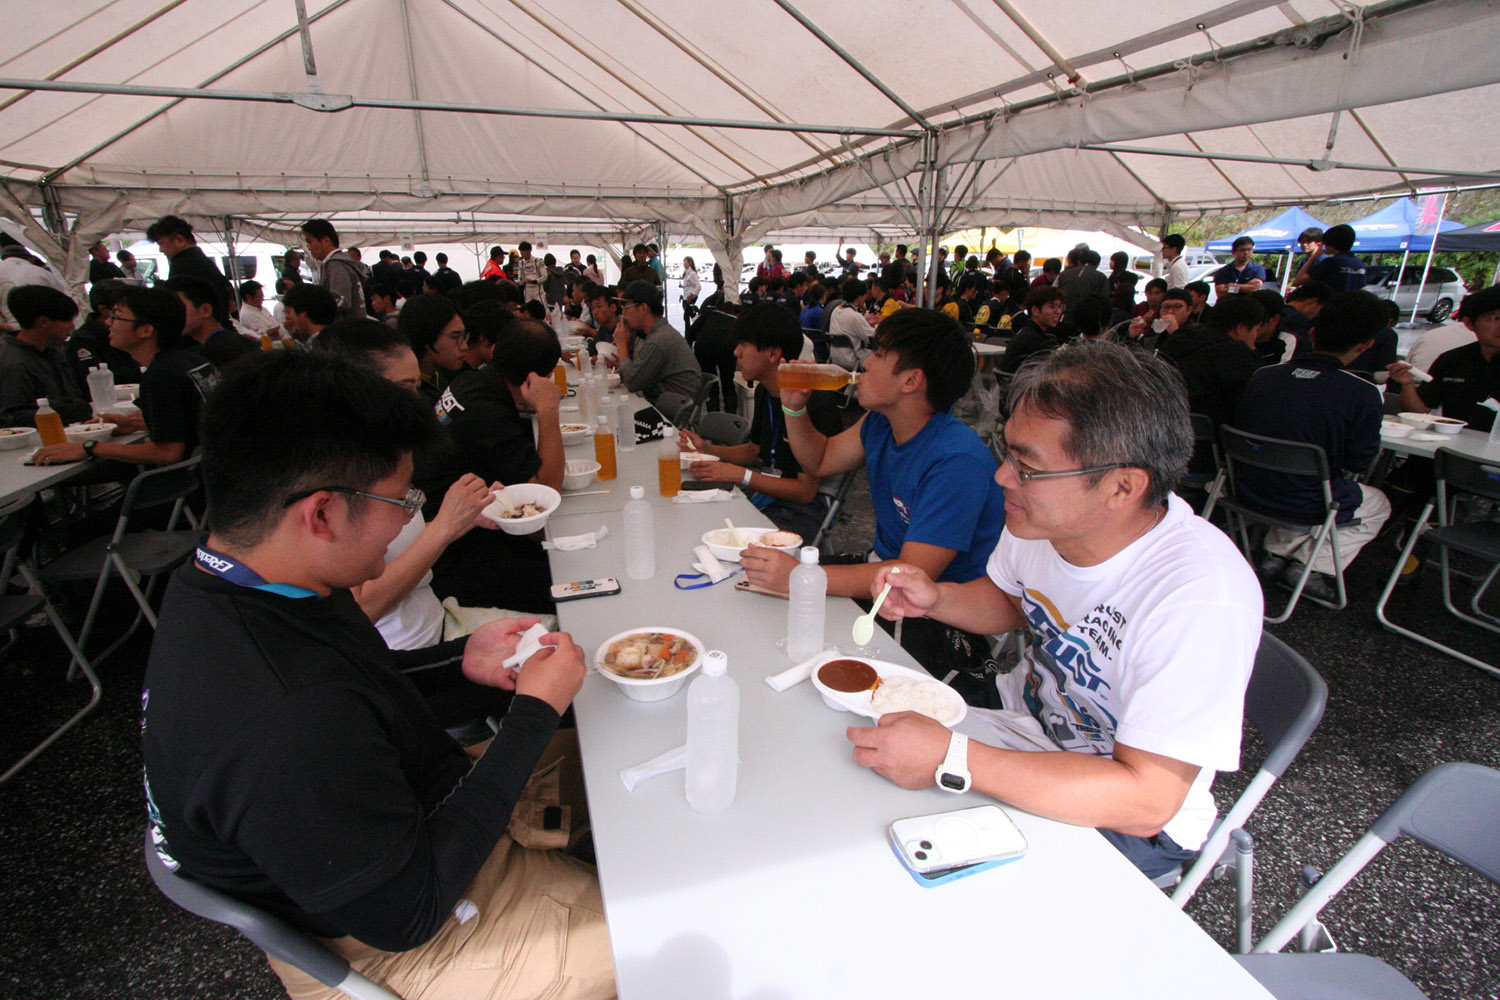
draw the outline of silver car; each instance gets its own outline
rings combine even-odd
[[[1417,311],[1434,323],[1440,323],[1448,318],[1467,293],[1467,288],[1459,275],[1449,268],[1435,266],[1429,269]],[[1369,268],[1366,274],[1366,290],[1382,298],[1394,300],[1405,317],[1410,315],[1417,300],[1417,289],[1421,286],[1423,267],[1409,264],[1403,269],[1397,284],[1397,266],[1377,265]]]

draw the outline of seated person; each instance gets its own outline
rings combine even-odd
[[[1417,384],[1410,372],[1410,364],[1397,362],[1390,365],[1391,379],[1401,385],[1401,407],[1403,411],[1423,413],[1440,409],[1443,415],[1466,421],[1471,429],[1490,432],[1496,418],[1495,411],[1481,405],[1487,399],[1500,397],[1500,286],[1492,286],[1466,296],[1455,316],[1474,338],[1469,344],[1442,353],[1431,365],[1432,381]]]
[[[347,591],[380,572],[384,553],[420,500],[411,490],[412,455],[438,433],[432,413],[411,392],[325,352],[273,352],[237,364],[206,408],[203,473],[210,531],[196,558],[171,575],[147,667],[142,725],[147,804],[155,848],[169,868],[248,901],[322,939],[360,972],[398,994],[445,1000],[487,995],[613,996],[612,968],[595,873],[558,851],[534,850],[526,818],[542,807],[564,805],[524,791],[534,768],[577,760],[556,730],[584,675],[584,657],[566,633],[552,633],[518,673],[500,666],[531,619],[491,623],[466,639],[416,652],[391,653]],[[497,735],[470,755],[443,732],[423,695],[466,682],[515,692]],[[293,997],[327,996],[327,987],[274,958],[271,963]],[[551,813],[573,827],[572,808]]]
[[[1191,281],[1184,287],[1191,297],[1188,322],[1196,324],[1204,323],[1209,310],[1207,299],[1211,289],[1206,281]]]
[[[1131,314],[1132,318],[1145,317],[1148,325],[1158,317],[1160,307],[1169,288],[1167,281],[1163,278],[1151,278],[1144,287],[1144,299],[1134,306]]]
[[[338,301],[334,295],[320,285],[305,282],[291,287],[282,295],[282,304],[285,316],[284,324],[296,342],[310,345],[324,329],[336,321],[338,317]]]
[[[734,323],[734,358],[746,381],[755,384],[750,441],[734,446],[713,445],[689,429],[680,433],[681,448],[716,456],[719,461],[695,463],[690,469],[697,480],[742,485],[752,501],[777,527],[800,534],[806,544],[811,544],[828,510],[828,495],[818,492],[821,480],[802,469],[793,453],[781,407],[778,368],[784,360],[795,359],[803,338],[797,320],[775,303],[761,303],[747,309]],[[806,408],[816,432],[830,438],[843,429],[837,392],[812,392]]]
[[[218,291],[204,279],[190,276],[174,279],[167,285],[183,302],[185,311],[184,338],[197,344],[197,350],[220,371],[237,360],[260,350],[258,343],[223,326],[216,317],[223,309],[218,300]]]
[[[1293,335],[1298,341],[1297,357],[1312,352],[1310,330],[1322,307],[1333,294],[1332,290],[1321,282],[1313,281],[1292,288],[1287,294],[1280,329]]]
[[[1349,370],[1376,384],[1382,384],[1387,380],[1389,367],[1398,361],[1398,335],[1395,328],[1401,317],[1401,308],[1393,300],[1381,299],[1384,316],[1384,326],[1376,335],[1372,346],[1348,364]]]
[[[992,327],[996,330],[982,330],[976,331],[982,335],[995,336],[995,331],[1011,329],[1012,318],[1016,311],[1011,301],[1012,286],[1005,276],[991,279],[988,291],[988,297],[979,304],[974,315],[974,322],[981,327]]]
[[[1336,530],[1342,568],[1347,568],[1367,542],[1373,539],[1390,514],[1390,504],[1381,490],[1355,482],[1348,474],[1368,471],[1379,450],[1383,403],[1381,390],[1346,369],[1348,362],[1367,350],[1386,321],[1381,301],[1363,290],[1336,293],[1321,311],[1312,331],[1314,355],[1259,370],[1250,380],[1232,421],[1237,429],[1274,438],[1316,444],[1324,450],[1332,477],[1332,496],[1337,505]],[[1236,486],[1243,496],[1267,510],[1300,522],[1319,524],[1323,518],[1322,486],[1315,479],[1247,467],[1236,469]],[[1289,581],[1306,565],[1312,545],[1308,533],[1272,528],[1265,538],[1266,559],[1259,568],[1264,576]],[[1332,600],[1337,593],[1328,578],[1336,572],[1331,541],[1322,546],[1312,564],[1316,575],[1308,580],[1306,594]]]
[[[1253,348],[1263,364],[1279,364],[1290,360],[1298,354],[1300,345],[1295,335],[1280,329],[1286,304],[1279,292],[1271,288],[1262,288],[1250,294],[1250,298],[1260,304],[1266,315],[1265,319],[1256,330],[1256,341]]]
[[[17,332],[0,335],[0,425],[11,427],[33,427],[39,398],[45,397],[66,425],[87,420],[93,415],[90,400],[63,348],[73,331],[79,307],[71,297],[47,285],[20,285],[11,289],[6,298],[7,306],[18,327]]]
[[[855,761],[905,788],[974,791],[1052,820],[1095,827],[1149,877],[1161,876],[1192,857],[1207,837],[1216,813],[1210,787],[1215,771],[1238,769],[1244,695],[1261,632],[1262,598],[1253,574],[1231,541],[1171,492],[1187,465],[1193,441],[1186,399],[1171,368],[1149,354],[1107,342],[1069,344],[1021,371],[1010,387],[1004,462],[997,476],[1006,496],[1007,522],[984,574],[971,580],[934,582],[927,571],[904,562],[880,568],[870,586],[893,586],[880,614],[913,623],[922,615],[968,631],[995,634],[1028,626],[1035,636],[1019,668],[999,678],[1004,710],[971,712],[984,735],[969,740],[914,712],[886,714],[875,726],[849,729]]]
[[[269,336],[273,339],[279,339],[280,326],[273,314],[264,308],[265,292],[264,286],[259,282],[251,280],[241,283],[239,290],[240,307],[235,318],[242,334],[258,340],[263,336]]]
[[[114,375],[116,385],[138,385],[140,381],[140,367],[129,355],[110,345],[108,318],[120,294],[129,285],[124,280],[112,280],[93,285],[89,292],[90,311],[65,345],[64,350],[73,366],[80,386],[86,386],[88,370],[103,363]]]
[[[367,290],[367,316],[384,323],[394,331],[399,315],[400,294],[395,282],[377,282],[370,285]]]
[[[1127,335],[1134,342],[1149,349],[1159,349],[1176,333],[1189,325],[1193,299],[1192,295],[1184,289],[1169,289],[1163,293],[1153,319],[1146,313],[1134,317],[1127,329]]]
[[[1047,284],[1032,287],[1025,300],[1026,314],[1025,320],[1012,320],[1014,333],[999,364],[999,371],[1012,376],[1027,361],[1036,356],[1043,355],[1056,348],[1061,343],[1059,326],[1065,309],[1065,296],[1062,291]]]
[[[1209,314],[1206,324],[1190,324],[1173,333],[1158,349],[1158,354],[1179,370],[1185,383],[1191,411],[1209,416],[1216,427],[1230,420],[1250,379],[1263,365],[1253,348],[1258,329],[1266,317],[1260,305],[1249,296],[1226,296]]]
[[[701,369],[691,347],[682,334],[669,325],[663,314],[664,304],[660,287],[650,282],[634,281],[625,286],[616,301],[621,305],[621,322],[614,335],[615,357],[606,359],[608,366],[618,369],[622,385],[631,392],[641,394],[653,404],[663,392],[672,392],[695,399],[702,382]]]
[[[829,361],[851,370],[857,370],[861,361],[867,352],[872,333],[870,325],[865,318],[864,311],[869,303],[871,293],[869,285],[854,278],[845,278],[841,288],[842,303],[829,313],[828,334],[848,338],[852,348],[840,344],[832,346]]]
[[[858,400],[866,412],[851,428],[829,437],[817,430],[808,411],[810,393],[781,389],[783,425],[797,463],[809,474],[823,479],[866,467],[876,524],[873,552],[878,562],[826,566],[830,596],[865,597],[880,566],[898,559],[920,566],[934,579],[965,581],[979,576],[1005,519],[1005,496],[994,480],[995,459],[975,432],[948,412],[971,384],[975,361],[968,337],[952,320],[933,310],[908,307],[878,326],[858,384]],[[901,642],[929,670],[943,678],[955,665],[948,662],[954,648],[965,651],[953,686],[968,698],[994,698],[994,688],[987,676],[996,669],[982,639],[934,625],[904,629]],[[741,557],[751,583],[783,594],[796,559],[773,549],[751,548]]]
[[[586,345],[591,356],[598,356],[598,344],[609,344],[612,351],[616,332],[624,326],[619,322],[620,310],[616,300],[617,292],[615,287],[601,284],[592,286],[588,292],[587,306],[594,323],[589,331],[585,331]]]
[[[196,449],[203,404],[218,380],[217,369],[201,355],[189,348],[182,335],[186,311],[180,298],[163,287],[128,286],[121,294],[110,316],[110,345],[127,353],[143,369],[136,403],[140,412],[127,415],[105,414],[102,419],[116,425],[116,435],[144,430],[149,440],[126,444],[110,440],[44,446],[35,453],[32,461],[43,465],[81,460],[90,456],[135,464],[171,465],[190,457]]]

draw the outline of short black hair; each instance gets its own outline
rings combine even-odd
[[[1124,269],[1129,261],[1129,255],[1123,251],[1117,251],[1111,254],[1110,260],[1112,267]]]
[[[1108,299],[1098,295],[1087,295],[1070,310],[1068,318],[1077,330],[1080,336],[1088,337],[1097,336],[1104,328],[1112,312],[1112,307]]]
[[[6,297],[6,306],[22,329],[33,327],[39,320],[73,321],[80,311],[77,303],[68,295],[52,287],[43,285],[20,285],[13,288]]]
[[[95,283],[91,286],[89,294],[89,304],[92,311],[97,314],[102,314],[113,307],[119,299],[121,292],[130,285],[125,281],[114,278]]]
[[[504,303],[510,301],[502,290],[502,285],[481,279],[464,283],[447,296],[464,311],[467,319],[467,311],[472,307],[482,302],[495,302]]]
[[[1042,268],[1044,272],[1061,272],[1063,263],[1059,258],[1048,258],[1043,263]]]
[[[214,316],[219,315],[224,306],[220,291],[204,279],[193,275],[184,275],[172,279],[166,284],[170,290],[183,296],[195,306],[209,305]]]
[[[1164,292],[1169,288],[1169,282],[1164,278],[1160,277],[1156,277],[1149,280],[1144,287],[1144,291],[1160,290]]]
[[[1262,288],[1250,293],[1249,297],[1261,305],[1268,318],[1273,317],[1280,318],[1285,308],[1285,303],[1280,293],[1273,288]]]
[[[1180,251],[1184,249],[1186,244],[1185,238],[1179,234],[1168,234],[1161,239],[1161,245],[1170,247]]]
[[[529,241],[522,240],[517,246],[518,251],[525,252],[532,250],[532,246]]]
[[[859,279],[852,276],[844,280],[840,288],[840,295],[846,303],[853,303],[866,289],[866,284]]]
[[[321,286],[304,282],[294,285],[282,295],[283,308],[294,310],[307,316],[310,321],[321,326],[331,325],[337,318],[338,303],[333,294]]]
[[[1257,327],[1266,317],[1265,309],[1251,295],[1235,295],[1222,296],[1205,317],[1204,323],[1211,329],[1227,334],[1242,326]]]
[[[182,337],[185,324],[185,307],[176,294],[161,286],[149,288],[127,285],[115,305],[129,308],[139,325],[151,325],[155,333],[158,349],[164,352],[176,346]]]
[[[441,266],[446,266],[448,261],[447,253],[439,252],[434,257],[437,264]]]
[[[338,234],[335,228],[328,220],[321,218],[313,218],[302,224],[301,231],[306,237],[330,240],[334,247],[338,247],[340,243]]]
[[[1211,288],[1207,282],[1199,280],[1189,282],[1183,287],[1186,291],[1200,295],[1206,298],[1210,294]]]
[[[970,388],[975,368],[973,349],[968,338],[956,320],[936,310],[914,307],[899,310],[885,319],[875,329],[869,345],[876,351],[893,353],[897,359],[894,371],[920,370],[925,374],[927,400],[936,413],[946,412]]]
[[[561,349],[556,334],[546,323],[530,318],[517,318],[500,328],[495,344],[496,348],[492,364],[507,383],[520,386],[530,374],[551,375],[561,358]]]
[[[508,306],[497,299],[486,299],[474,303],[464,311],[466,332],[471,342],[478,340],[491,345],[499,344],[505,329],[516,321],[516,316]]]
[[[1017,251],[1012,257],[1013,262],[1027,262],[1032,259],[1032,255],[1027,251],[1022,249]]]
[[[1327,303],[1334,293],[1330,287],[1324,283],[1316,281],[1309,281],[1290,290],[1285,301],[1290,304],[1297,301],[1312,300],[1320,303]]]
[[[263,542],[283,519],[286,499],[300,491],[335,485],[364,490],[396,471],[402,456],[428,448],[440,434],[433,409],[418,396],[341,356],[320,350],[267,352],[243,359],[229,371],[206,402],[203,419],[201,475],[208,502],[207,520],[212,531],[239,546],[253,546]],[[349,497],[351,505],[370,502]]]
[[[401,297],[396,284],[391,282],[375,282],[366,286],[366,305],[367,309],[373,310],[373,300],[377,295],[387,297],[393,304]]]
[[[1323,243],[1337,251],[1346,252],[1352,248],[1357,239],[1357,234],[1353,227],[1346,224],[1340,224],[1329,228],[1324,232]]]
[[[1252,237],[1242,235],[1234,240],[1231,246],[1231,250],[1236,250],[1244,246],[1254,247],[1255,243]]]
[[[1324,237],[1324,230],[1318,227],[1308,227],[1301,232],[1297,239],[1297,243],[1310,242],[1321,242]]]
[[[161,238],[167,236],[179,236],[190,241],[194,240],[193,227],[183,219],[174,215],[168,215],[162,217],[148,227],[145,238],[152,243],[159,243]]]
[[[1346,290],[1334,294],[1325,304],[1312,325],[1311,335],[1314,349],[1317,353],[1340,355],[1374,338],[1386,325],[1386,314],[1382,301],[1371,293],[1361,290]]]
[[[1193,303],[1191,294],[1186,289],[1180,288],[1170,288],[1165,294],[1163,298],[1163,302],[1170,300],[1183,302],[1191,307]]]
[[[413,253],[412,258],[415,264],[418,266],[424,265],[427,259],[425,252],[418,250]]]
[[[1066,295],[1062,290],[1050,285],[1041,285],[1029,291],[1024,301],[1024,308],[1029,310],[1041,307],[1055,301],[1062,301],[1066,299]]]
[[[337,354],[378,371],[383,359],[410,346],[404,337],[379,320],[365,318],[339,321],[324,329],[314,343],[314,349]]]
[[[774,347],[780,349],[784,360],[796,360],[801,354],[803,337],[798,317],[780,303],[772,302],[762,302],[749,306],[735,321],[732,331],[736,343],[749,343],[758,350],[767,350]]]
[[[263,284],[252,279],[241,283],[239,289],[239,298],[242,303],[248,296],[263,292],[264,288]]]
[[[444,329],[458,314],[455,304],[443,295],[424,293],[408,298],[398,317],[397,329],[410,343],[419,360],[434,344]]]

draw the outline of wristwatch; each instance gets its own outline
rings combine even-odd
[[[86,440],[83,444],[83,448],[86,458],[92,458],[98,441],[90,440]]]
[[[935,782],[938,788],[956,794],[964,793],[971,787],[972,781],[967,762],[967,753],[968,737],[954,731],[951,735],[946,757],[935,773]]]

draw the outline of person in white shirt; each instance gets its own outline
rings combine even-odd
[[[1096,828],[1151,878],[1165,874],[1193,855],[1206,839],[1215,814],[1210,788],[1215,771],[1238,769],[1244,695],[1261,633],[1262,595],[1254,573],[1226,535],[1199,517],[1171,489],[1186,469],[1194,442],[1182,383],[1162,360],[1112,342],[1067,345],[1019,372],[1012,385],[999,484],[1005,488],[1006,523],[984,576],[965,583],[935,583],[919,569],[903,563],[881,569],[870,589],[892,588],[880,612],[891,618],[927,616],[966,630],[994,634],[1030,626],[1034,639],[1022,665],[999,680],[1004,710],[971,709],[987,733],[972,743],[921,714],[884,714],[876,726],[849,729],[855,760],[905,788],[972,789],[1038,815]]]
[[[279,338],[281,324],[272,313],[264,308],[265,295],[263,286],[258,281],[250,280],[242,283],[240,287],[240,298],[241,304],[237,317],[239,331],[249,337],[259,339],[262,335],[269,334],[274,338]]]
[[[1440,355],[1456,348],[1470,345],[1476,341],[1476,335],[1467,325],[1457,321],[1450,322],[1425,331],[1414,340],[1405,359],[1408,364],[1426,372]]]
[[[871,293],[868,284],[856,278],[845,278],[839,291],[844,302],[834,309],[829,318],[828,334],[847,336],[854,346],[853,352],[840,345],[832,348],[830,361],[852,370],[858,369],[873,331],[863,311]]]
[[[1190,279],[1187,261],[1181,256],[1185,246],[1185,238],[1178,234],[1169,234],[1161,240],[1161,251],[1163,258],[1167,263],[1166,277],[1169,289],[1186,287]]]
[[[690,324],[698,312],[697,300],[701,292],[701,283],[697,270],[697,265],[691,256],[683,258],[683,276],[681,282],[681,294],[684,311],[684,325]]]

